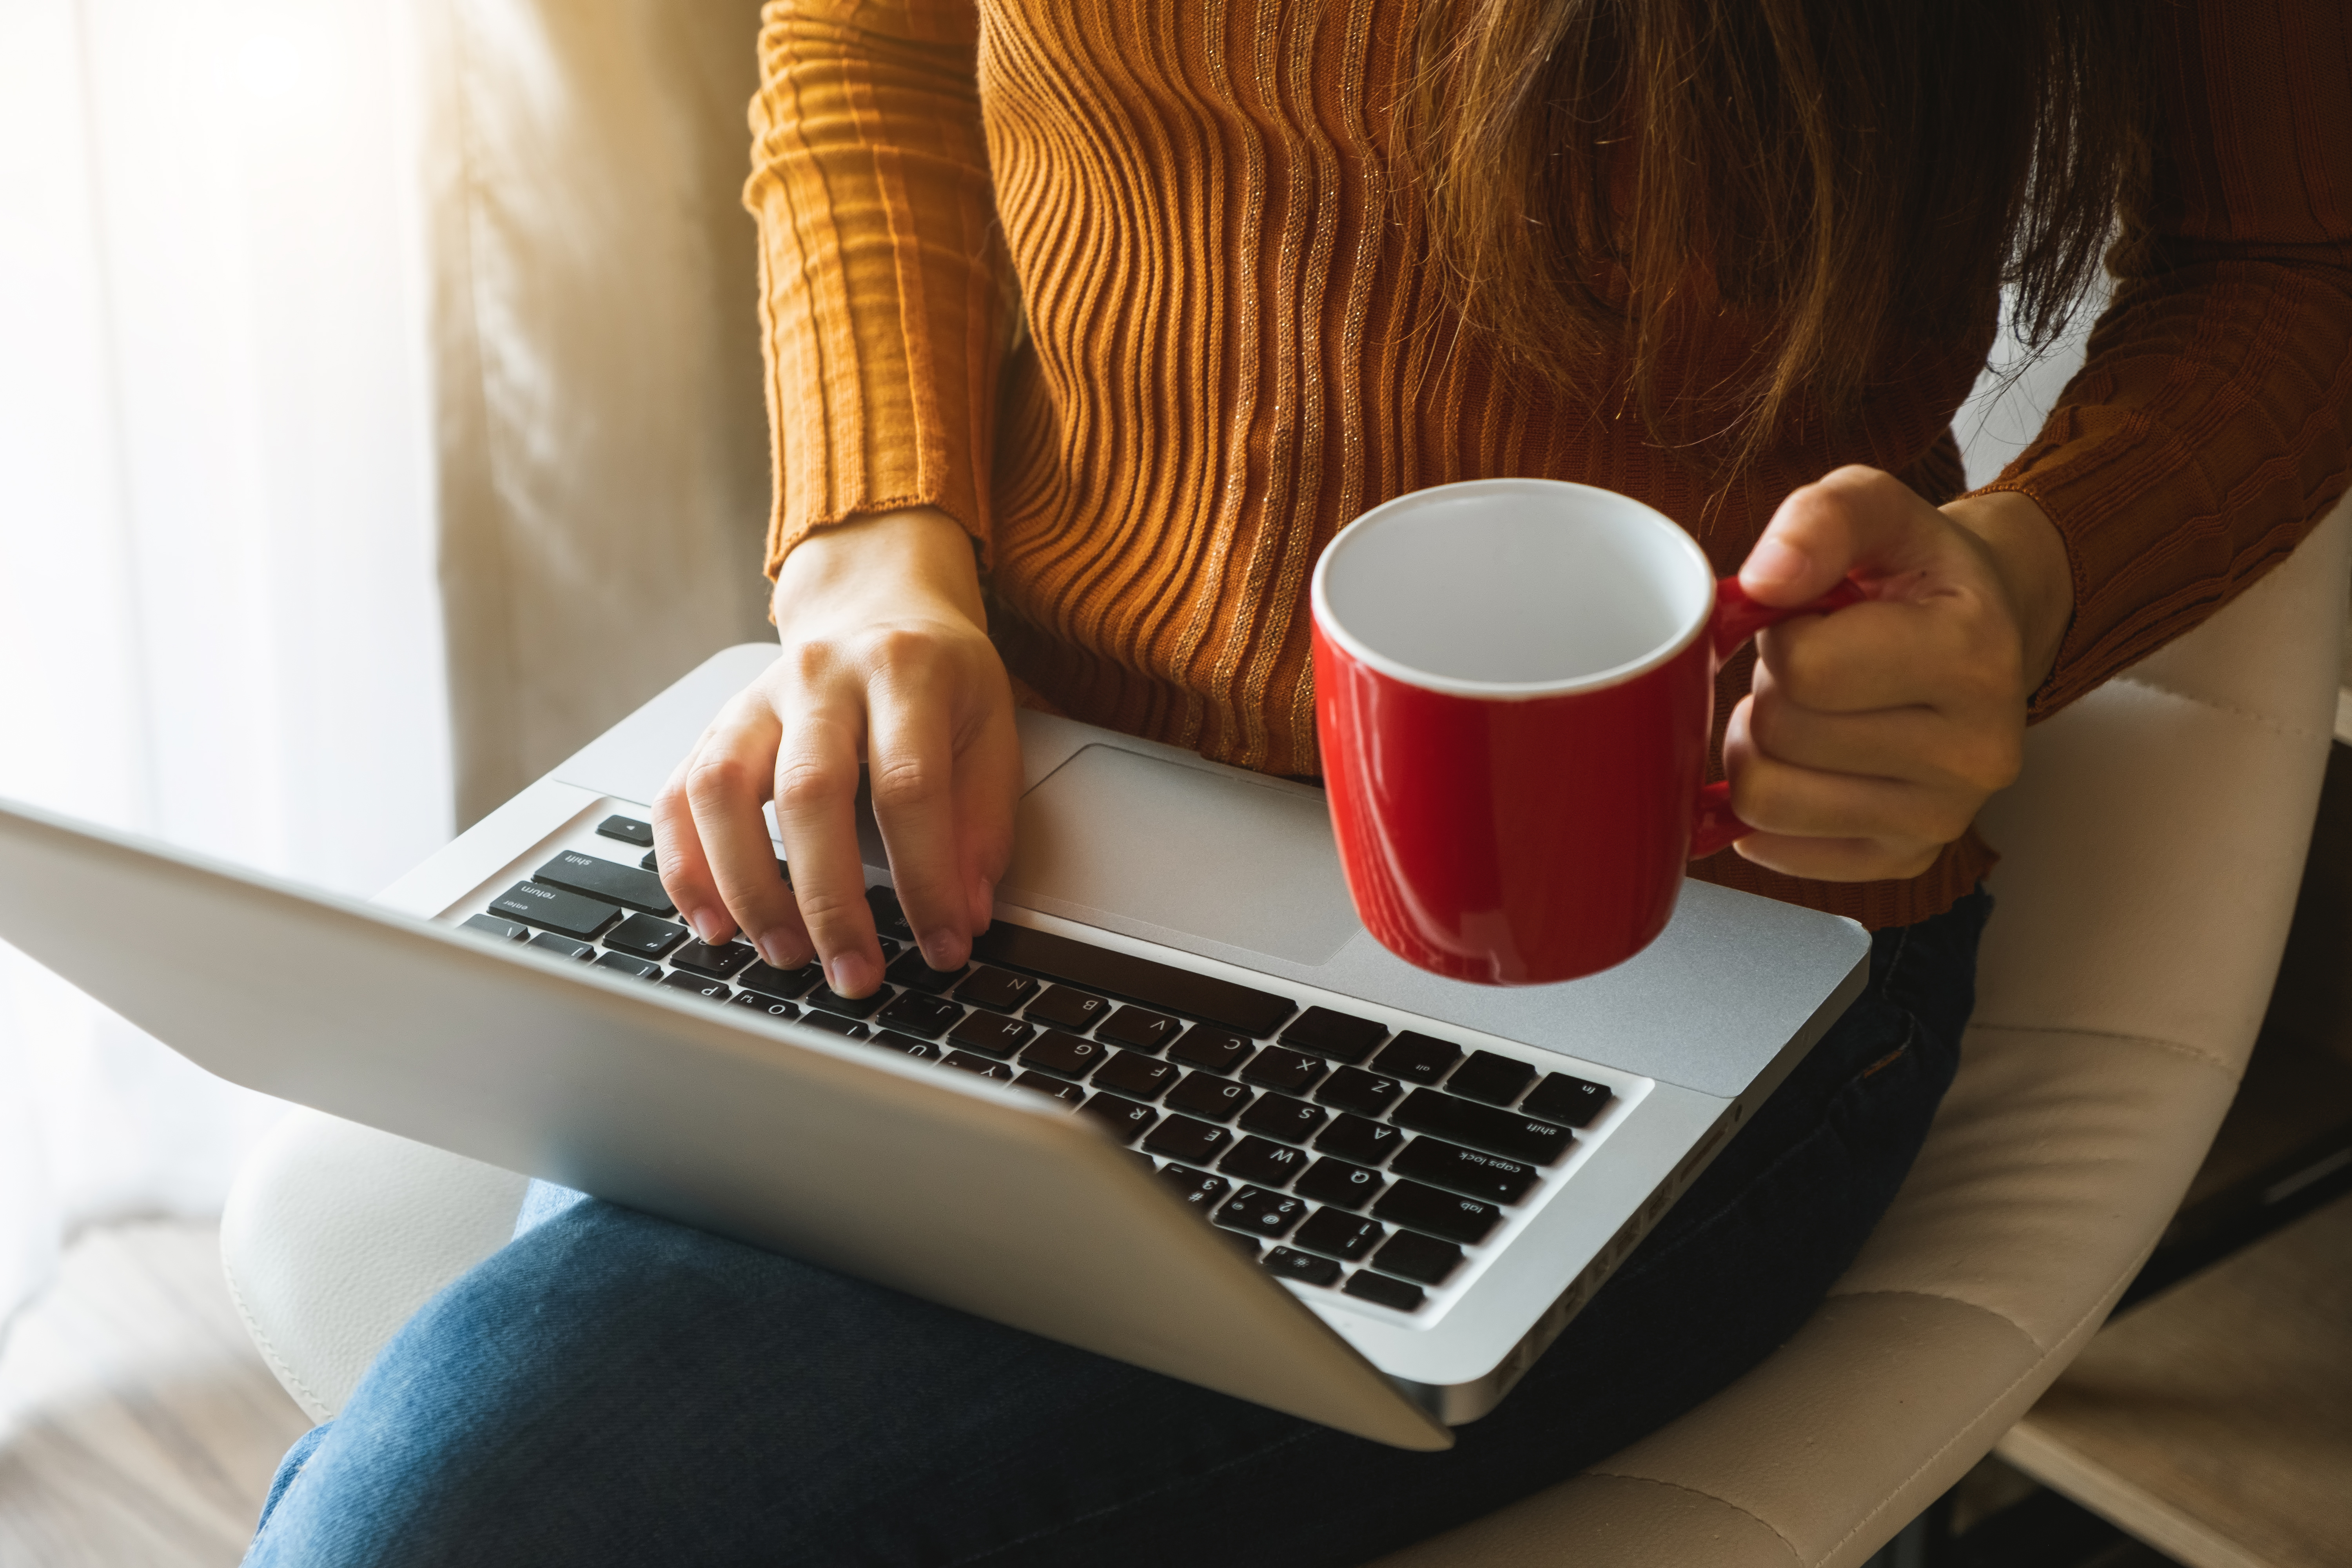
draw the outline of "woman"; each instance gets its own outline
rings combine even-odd
[[[536,1195],[518,1239],[418,1313],[336,1420],[288,1456],[251,1562],[1360,1563],[1566,1476],[1720,1388],[1802,1321],[1892,1198],[1956,1063],[1992,853],[1969,824],[2018,768],[2021,729],[2203,617],[2286,552],[2343,486],[2352,384],[2352,85],[2343,17],[2315,0],[2151,8],[2136,0],[1896,6],[1875,0],[1440,0],[1292,6],[1178,0],[1069,15],[1048,0],[770,6],[750,203],[760,218],[777,485],[771,552],[782,657],[712,724],[658,805],[665,883],[706,941],[740,931],[782,967],[821,957],[835,990],[862,995],[881,979],[849,812],[863,757],[904,907],[931,963],[961,963],[1011,849],[1015,696],[1271,773],[1317,774],[1303,586],[1317,550],[1355,513],[1417,486],[1500,472],[1589,480],[1657,505],[1768,603],[1799,604],[1850,575],[1872,602],[1767,634],[1759,662],[1726,672],[1719,755],[1755,836],[1693,874],[1857,918],[1874,930],[1871,987],[1515,1393],[1443,1456],[1402,1454],[605,1205]],[[1948,425],[1990,342],[2004,279],[2050,331],[2121,215],[2116,300],[2062,408],[2001,482],[1964,497]],[[794,883],[778,879],[759,807],[772,794]]]

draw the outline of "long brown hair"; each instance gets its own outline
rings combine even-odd
[[[1841,426],[1907,353],[1988,331],[1987,303],[2003,282],[2018,287],[2018,334],[2043,344],[2063,328],[2145,165],[2147,53],[2139,14],[2157,0],[1425,0],[1405,145],[1429,221],[1432,250],[1463,317],[1521,371],[1589,397],[1578,370],[1624,355],[1633,395],[1654,438],[1708,449],[1736,471],[1799,413]],[[1746,362],[1727,379],[1701,386],[1687,376],[1689,335],[1728,315]]]

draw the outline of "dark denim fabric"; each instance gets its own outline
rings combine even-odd
[[[404,1565],[694,1563],[1149,1565],[1358,1564],[1538,1489],[1670,1420],[1755,1364],[1798,1326],[1852,1258],[1902,1181],[1955,1069],[1989,899],[1979,892],[1943,917],[1876,936],[1870,987],[1510,1396],[1440,1456],[1395,1451],[837,1275],[597,1201],[573,1206],[486,1260],[424,1308],[382,1353],[341,1415],[295,1446],[274,1485],[248,1564]]]

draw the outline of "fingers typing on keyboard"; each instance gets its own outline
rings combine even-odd
[[[875,994],[888,958],[864,898],[867,873],[856,825],[862,774],[913,940],[934,966],[959,969],[991,917],[993,885],[1008,862],[1022,767],[1009,679],[990,641],[969,535],[944,512],[918,509],[856,519],[814,533],[795,546],[778,570],[773,601],[781,657],[720,712],[655,805],[656,857],[680,919],[708,943],[740,933],[775,968],[820,962],[832,992],[847,999]],[[761,809],[771,801],[790,876],[780,875]]]

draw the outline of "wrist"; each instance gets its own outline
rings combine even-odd
[[[950,607],[985,630],[985,613],[976,558],[968,533],[956,521],[937,508],[920,507],[859,517],[814,531],[794,547],[779,566],[772,594],[772,613],[779,627],[814,605],[835,610],[863,600],[884,611],[904,611],[917,599],[929,599],[934,607]]]
[[[2052,671],[2072,619],[2074,602],[2072,564],[2062,535],[2039,503],[2018,491],[1997,491],[1952,501],[1939,510],[1975,538],[1985,550],[2008,595],[2018,622],[2026,692],[2038,689]]]

